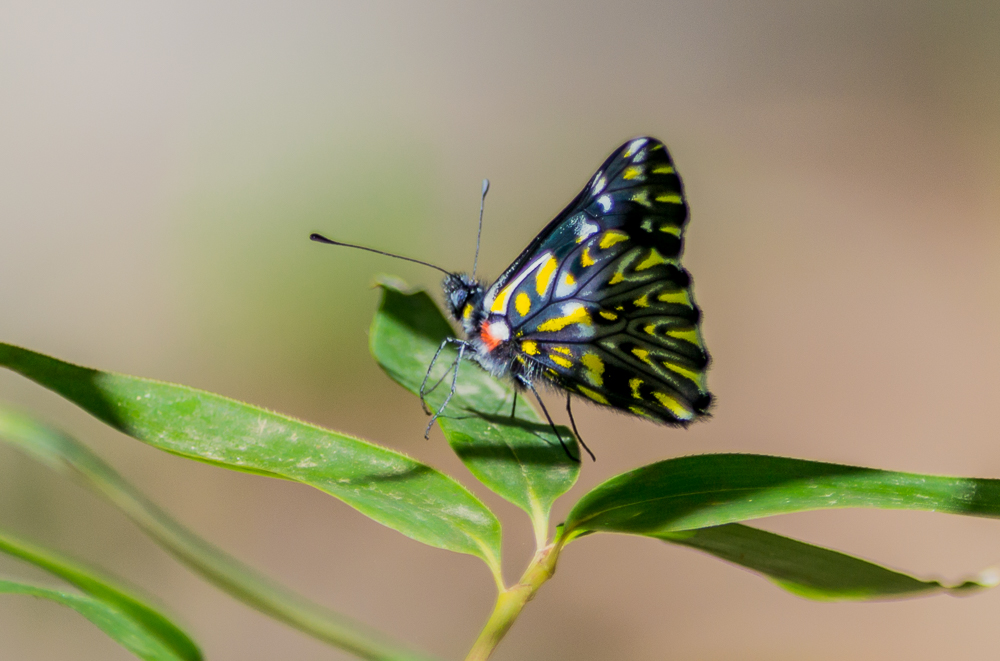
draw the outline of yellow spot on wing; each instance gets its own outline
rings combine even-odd
[[[569,368],[572,367],[573,363],[572,361],[568,359],[561,356],[555,355],[550,355],[549,358],[555,363],[565,368]]]
[[[544,296],[558,263],[554,257],[550,257],[541,267],[536,274],[536,288],[539,296]]]
[[[637,271],[645,270],[659,264],[667,263],[668,260],[662,256],[654,249],[650,249],[649,255],[634,269]]]
[[[695,344],[700,344],[700,340],[697,331],[693,329],[687,330],[675,330],[666,331],[667,335],[679,339]]]
[[[647,207],[652,207],[651,203],[649,199],[649,191],[645,188],[635,193],[632,197],[631,200],[640,204]]]
[[[611,312],[605,311],[603,310],[598,313],[604,318],[610,320],[617,320],[617,315]]]
[[[565,284],[570,287],[574,286],[576,283],[575,279],[572,274],[567,272],[564,279]]]
[[[628,236],[626,233],[614,230],[609,230],[602,236],[599,243],[599,247],[602,249],[607,249],[620,242],[628,240]]]
[[[663,362],[664,367],[684,377],[689,379],[695,383],[701,388],[703,387],[702,378],[703,380],[703,373],[699,373],[688,369],[676,364],[668,362]]]
[[[620,272],[616,272],[608,282],[609,285],[614,285],[619,283],[625,280],[624,274]]]
[[[633,166],[628,166],[624,171],[622,177],[626,180],[630,180],[639,177],[643,174],[641,167]]]
[[[609,401],[601,394],[583,386],[578,386],[579,392],[587,397],[592,400],[605,405],[610,405]]]
[[[663,407],[667,409],[677,418],[681,420],[688,420],[694,417],[692,412],[681,404],[678,400],[664,393],[654,391],[653,394]]]
[[[649,358],[649,351],[637,347],[632,349],[632,353],[644,362],[650,365],[653,365],[652,361]]]
[[[636,307],[649,307],[648,293],[637,299],[633,302]]]
[[[650,324],[644,327],[644,332],[645,332],[650,335],[655,337],[655,324]]]
[[[525,316],[530,311],[531,305],[531,301],[529,296],[524,292],[520,292],[515,299],[515,306],[518,312],[521,316]]]
[[[576,323],[591,324],[592,321],[586,308],[580,306],[562,317],[551,319],[538,326],[538,331],[557,331],[561,330],[567,326]]]
[[[678,194],[665,194],[663,195],[659,195],[655,198],[657,202],[666,203],[682,204],[682,197]]]
[[[530,355],[538,355],[539,351],[536,342],[528,340],[521,343],[521,350]]]
[[[506,308],[506,301],[510,294],[511,289],[510,285],[499,292],[491,307],[491,312],[503,313]]]
[[[675,172],[674,166],[667,164],[655,167],[652,171],[655,174],[670,174]]]
[[[631,412],[637,415],[648,418],[653,418],[650,414],[640,407],[636,406],[630,406],[629,409]]]
[[[665,233],[669,233],[675,236],[680,236],[682,232],[682,228],[674,225],[669,224],[665,224],[660,227],[660,231]]]
[[[632,396],[636,399],[641,400],[643,399],[640,393],[640,387],[643,383],[643,380],[638,378],[630,379],[629,384],[632,391]]]
[[[581,256],[581,262],[582,266],[587,267],[592,266],[595,262],[589,253],[589,246],[582,251]]]
[[[659,294],[657,297],[658,301],[674,304],[679,304],[688,306],[692,305],[687,293],[684,289],[676,292],[667,292]]]
[[[592,353],[586,353],[581,357],[581,362],[588,370],[587,375],[595,386],[603,386],[603,375],[605,368],[604,364],[600,357]]]
[[[555,346],[550,350],[552,351],[560,353],[567,355],[572,355],[572,351],[568,347],[562,346]]]

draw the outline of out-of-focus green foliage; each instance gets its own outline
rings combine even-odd
[[[202,655],[195,643],[176,625],[141,599],[103,577],[95,570],[0,531],[0,551],[34,565],[62,579],[78,588],[82,593],[76,593],[28,584],[20,581],[0,580],[0,593],[30,596],[50,600],[73,609],[104,631],[107,635],[141,659],[148,661],[201,661]],[[0,437],[5,432],[4,412],[0,410]]]
[[[429,657],[410,652],[364,626],[298,595],[218,549],[177,522],[120,476],[116,471],[75,439],[10,410],[0,407],[0,441],[6,441],[58,472],[74,478],[118,507],[155,541],[207,580],[249,606],[321,640],[373,661],[431,661]],[[34,563],[68,581],[130,621],[120,625],[128,636],[137,625],[149,630],[147,637],[133,644],[158,650],[161,640],[177,648],[182,656],[153,658],[195,660],[188,649],[198,650],[173,625],[132,597],[109,586],[68,562],[13,540],[0,537],[0,550]],[[113,613],[106,613],[107,608],[70,595],[62,601],[89,617],[91,613],[101,619],[94,623],[103,628]],[[11,590],[23,592],[31,586],[12,586]],[[35,594],[56,599],[56,594]],[[128,648],[134,643],[119,641]]]

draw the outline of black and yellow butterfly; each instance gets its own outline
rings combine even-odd
[[[462,326],[467,339],[448,339],[460,349],[454,377],[462,356],[468,357],[495,376],[511,378],[516,388],[528,390],[538,397],[536,382],[550,385],[567,392],[567,409],[573,393],[598,404],[664,424],[684,426],[707,415],[712,399],[705,383],[709,358],[700,330],[701,313],[692,296],[690,276],[680,263],[688,211],[681,180],[663,143],[644,136],[623,144],[602,165],[585,188],[531,243],[490,287],[470,275],[446,272],[443,287],[448,310]]]

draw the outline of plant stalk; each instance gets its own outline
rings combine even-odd
[[[536,554],[518,583],[500,592],[493,613],[464,661],[486,661],[506,634],[527,603],[533,598],[539,587],[553,576],[562,544],[558,541],[539,550]]]

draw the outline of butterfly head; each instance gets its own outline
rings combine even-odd
[[[483,301],[485,289],[482,283],[465,274],[453,274],[445,276],[442,286],[447,307],[453,318],[462,323],[464,330],[470,334],[475,331],[483,320]]]

